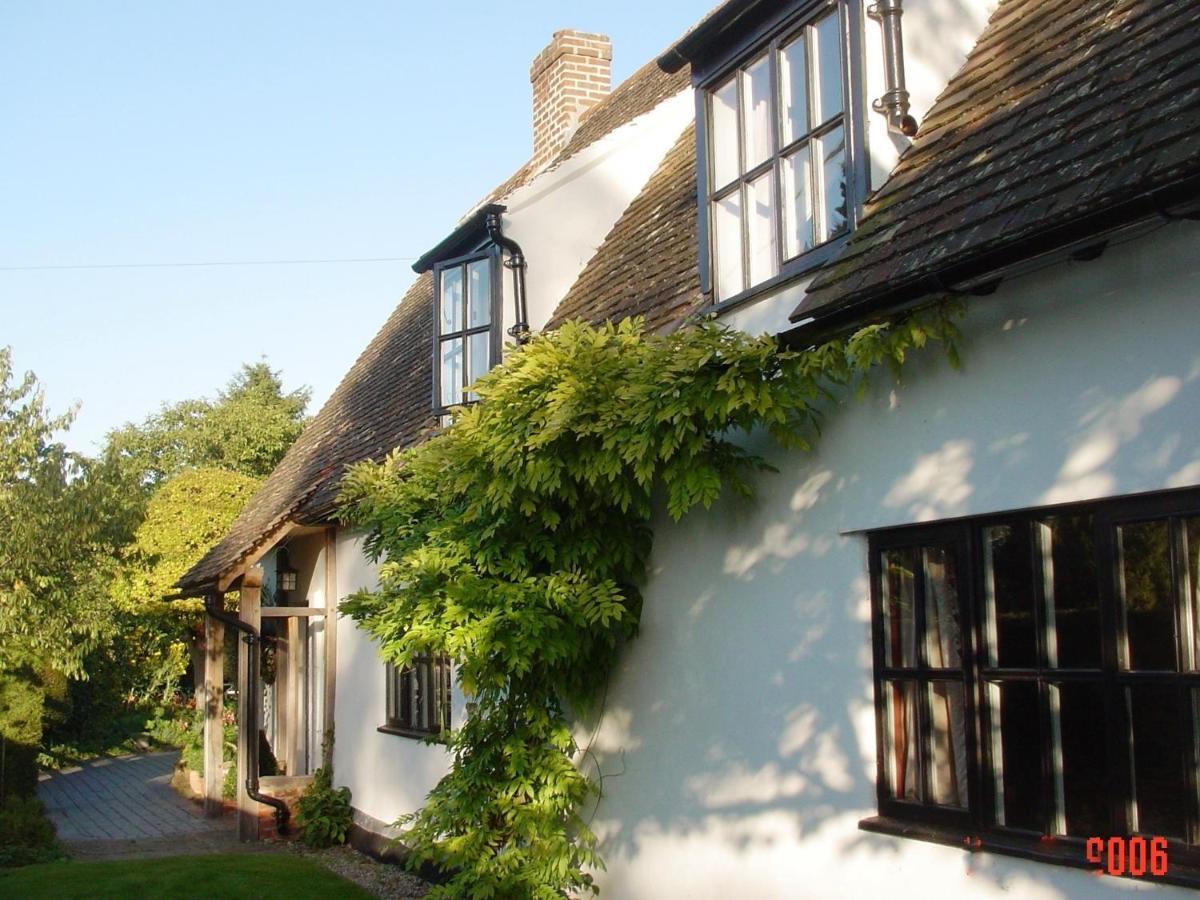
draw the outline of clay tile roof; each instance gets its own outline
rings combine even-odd
[[[1153,214],[1157,202],[1146,195],[1200,174],[1200,4],[1194,0],[1003,0],[968,58],[929,112],[917,139],[867,208],[859,228],[837,258],[819,274],[792,318],[852,316],[877,304],[915,299],[939,286],[956,284],[1028,258],[1034,252],[1054,249]]]
[[[432,423],[432,278],[427,274],[417,280],[319,412],[251,500],[225,536],[178,583],[184,590],[203,588],[251,554],[260,543],[284,521],[311,522],[327,521],[332,512],[340,477],[348,464],[367,459],[381,459],[393,448],[415,442]]]
[[[419,441],[432,426],[432,276],[426,272],[413,284],[394,312],[311,423],[259,489],[227,534],[178,583],[186,593],[209,590],[219,577],[249,557],[283,522],[314,524],[332,520],[341,477],[349,465],[364,460],[380,460],[393,449]],[[695,275],[695,184],[693,139],[678,145],[613,231],[603,248],[606,259],[617,259],[628,247],[619,233],[630,232],[635,241],[649,240],[658,220],[665,224],[659,246],[664,257],[690,252],[685,268]],[[577,131],[550,167],[556,166],[690,85],[688,69],[670,76],[651,63],[636,72],[584,116]],[[683,278],[673,291],[660,271],[655,289],[672,310],[683,310],[694,297]],[[539,174],[528,162],[472,209],[501,199]],[[678,222],[664,220],[666,208],[685,208],[690,205]],[[658,203],[671,205],[655,213]],[[595,293],[596,302],[610,302]],[[640,202],[650,194],[649,206]]]
[[[644,187],[621,216],[552,315],[548,328],[573,318],[595,323],[643,315],[650,331],[678,324],[684,316],[702,304],[697,256],[697,204],[695,128],[689,125]]]

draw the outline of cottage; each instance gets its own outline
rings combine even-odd
[[[252,791],[267,799],[311,775],[332,728],[335,781],[352,788],[359,840],[386,833],[447,771],[444,751],[413,739],[459,723],[467,711],[444,660],[395,671],[335,605],[352,590],[375,584],[359,533],[336,525],[334,501],[345,466],[419,441],[502,355],[506,339],[566,322],[645,316],[648,329],[674,330],[702,315],[800,347],[949,294],[964,303],[962,370],[926,359],[831,415],[816,454],[797,456],[748,438],[775,465],[752,502],[730,499],[678,523],[658,522],[639,638],[624,650],[590,741],[589,761],[604,784],[594,816],[608,868],[598,878],[604,896],[624,898],[1001,894],[1043,897],[1118,895],[1130,885],[1088,872],[1088,838],[1136,835],[1164,839],[1170,871],[1145,880],[1196,886],[1200,825],[1200,349],[1200,7],[1188,0],[914,0],[729,1],[611,93],[606,38],[562,30],[533,63],[534,156],[416,264],[421,276],[224,540],[180,581],[186,593],[214,598],[240,589],[239,620],[275,647],[270,686],[249,688],[257,659],[243,647],[240,677],[245,735],[264,729],[285,773],[241,786],[245,836],[258,833]],[[212,617],[209,684],[220,686],[219,627]],[[238,764],[247,775],[257,741],[244,740]]]

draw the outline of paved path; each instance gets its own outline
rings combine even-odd
[[[236,841],[233,816],[215,820],[203,818],[201,807],[179,796],[169,785],[179,751],[169,751],[97,760],[42,777],[38,792],[64,846],[73,857],[93,859],[235,851],[246,847]]]

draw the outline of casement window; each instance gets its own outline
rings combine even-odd
[[[1172,864],[1196,864],[1200,832],[1200,490],[1123,499],[876,533],[870,535],[880,818],[865,821],[862,827],[958,843],[965,837],[996,849],[1083,864],[1086,838],[1140,835],[1167,838]]]
[[[435,298],[434,401],[437,411],[443,412],[451,407],[479,399],[468,390],[468,386],[488,371],[499,358],[500,292],[497,273],[498,266],[494,247],[471,256],[438,264],[434,270]]]
[[[413,735],[437,734],[450,728],[451,687],[451,667],[448,659],[422,656],[416,659],[410,667],[400,668],[388,663],[386,667],[386,721],[380,730]]]
[[[847,232],[852,225],[857,187],[852,175],[860,141],[847,116],[851,108],[849,3],[809,4],[774,33],[760,39],[733,67],[718,72],[701,86],[703,100],[702,183],[706,185],[709,274],[717,302],[724,302],[818,263],[828,255],[812,253]]]

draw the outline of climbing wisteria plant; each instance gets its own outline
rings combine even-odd
[[[786,350],[777,343],[705,323],[667,335],[644,334],[638,321],[595,327],[574,323],[535,338],[474,385],[483,402],[458,410],[453,426],[381,463],[353,467],[343,484],[342,518],[369,531],[368,551],[380,564],[379,588],[349,597],[340,607],[380,642],[384,657],[401,667],[420,655],[448,655],[470,706],[462,725],[441,738],[452,754],[452,766],[418,812],[404,820],[414,861],[434,863],[451,876],[431,897],[557,898],[596,890],[590,871],[602,866],[594,836],[579,814],[595,787],[572,762],[579,752],[567,709],[582,709],[603,687],[623,642],[635,636],[656,508],[675,520],[697,506],[708,507],[726,490],[750,494],[749,473],[770,467],[739,444],[739,435],[763,428],[784,446],[807,452],[818,436],[820,422],[851,388],[862,388],[880,366],[898,370],[911,353],[931,342],[943,346],[955,363],[955,309],[945,304],[807,350]]]

